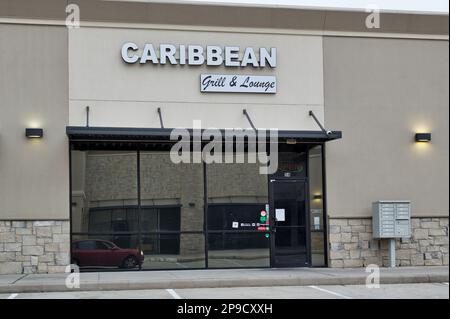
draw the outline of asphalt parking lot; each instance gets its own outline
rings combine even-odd
[[[106,291],[66,292],[0,294],[0,299],[272,299],[270,298],[279,299],[449,299],[449,287],[448,283],[426,283],[424,284],[391,284],[381,285],[380,288],[368,288],[363,285],[317,286],[252,287],[218,288],[172,289],[134,290]]]

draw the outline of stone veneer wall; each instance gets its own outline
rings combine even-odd
[[[330,248],[329,253],[330,263],[330,267],[362,267],[371,264],[376,264],[380,266],[387,266],[389,262],[388,255],[388,240],[372,239],[372,218],[365,219],[357,218],[335,219],[329,218],[329,236]],[[396,239],[396,264],[399,266],[420,266],[449,265],[449,218],[438,217],[440,218],[411,218],[412,234],[411,238]]]
[[[0,221],[0,274],[56,273],[65,271],[66,266],[70,264],[70,221]]]

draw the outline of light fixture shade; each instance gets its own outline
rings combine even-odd
[[[415,136],[415,141],[418,142],[430,142],[431,140],[431,133],[416,133]]]
[[[321,200],[322,199],[322,195],[320,194],[315,194],[313,197],[314,200]]]
[[[43,129],[41,128],[26,128],[25,133],[26,137],[29,138],[42,138],[43,136]]]

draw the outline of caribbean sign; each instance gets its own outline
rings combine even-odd
[[[218,92],[251,93],[275,94],[277,90],[277,82],[275,76],[264,76],[242,75],[231,75],[209,74],[202,74],[200,80],[201,92]]]

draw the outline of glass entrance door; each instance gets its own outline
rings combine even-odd
[[[310,265],[309,256],[309,234],[308,209],[308,191],[306,180],[270,180],[271,198],[271,209],[272,239],[272,267],[306,267]]]

